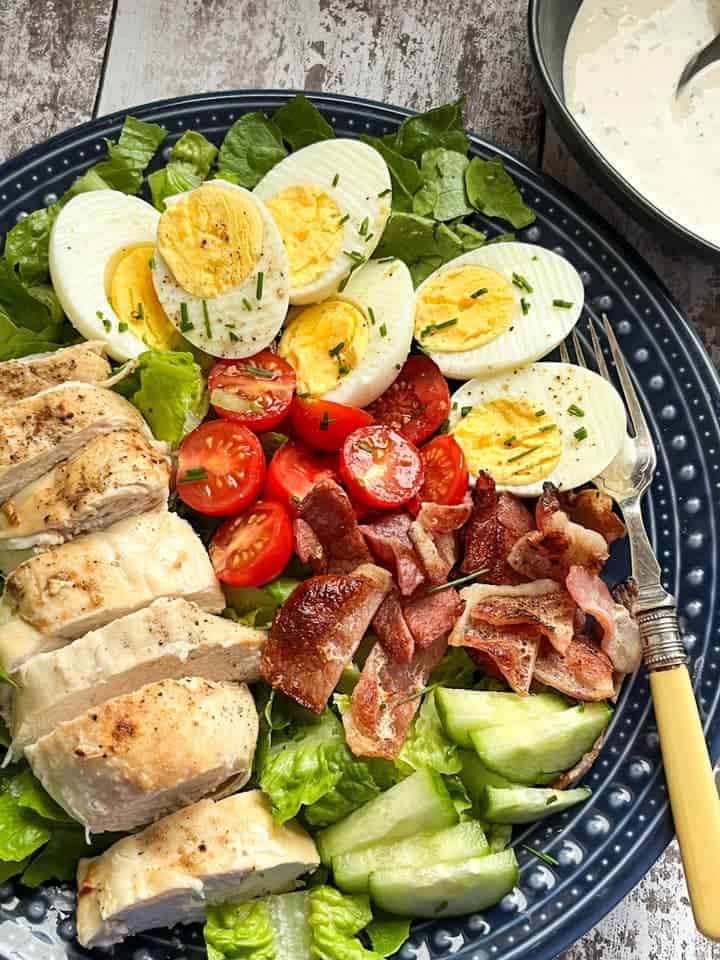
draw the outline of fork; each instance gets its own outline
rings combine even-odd
[[[632,608],[639,625],[645,664],[648,671],[670,801],[696,924],[705,937],[720,941],[720,803],[692,685],[678,623],[675,599],[662,587],[661,570],[645,528],[641,510],[641,498],[651,483],[656,469],[656,454],[650,431],[620,347],[606,315],[602,321],[624,397],[629,427],[621,452],[594,481],[600,491],[610,496],[621,510],[628,531],[633,575],[639,589]],[[612,383],[595,325],[601,325],[598,317],[588,307],[589,329],[598,373]],[[580,338],[573,330],[572,339],[577,365],[587,367]],[[571,362],[565,342],[560,347],[561,360]]]

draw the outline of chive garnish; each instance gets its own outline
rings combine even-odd
[[[387,195],[391,193],[391,188],[388,188],[378,194],[378,198],[382,198]]]
[[[188,311],[188,306],[186,302],[181,302],[180,306],[180,310],[181,322],[180,327],[181,331],[193,329],[193,325],[190,323]]]
[[[137,319],[142,320],[144,319],[144,311],[142,303],[138,302],[136,311],[136,315]]]
[[[208,476],[207,471],[202,467],[194,468],[188,469],[182,477],[178,478],[178,483],[182,483],[193,482],[202,480],[206,480]]]
[[[463,418],[467,416],[472,410],[472,406],[463,406],[460,411],[460,414]]]
[[[553,307],[564,309],[572,308],[573,302],[560,299],[553,299],[552,303]]]
[[[338,292],[343,292],[346,287],[350,279],[352,271],[344,276],[338,286]]]
[[[320,420],[319,426],[320,430],[324,431],[328,430],[330,424],[335,422],[335,418],[330,418],[327,410],[324,410]]]
[[[259,271],[257,276],[256,291],[256,298],[259,302],[262,299],[264,282],[264,272]]]
[[[366,257],[362,254],[356,251],[351,250],[349,251],[343,251],[344,255],[350,259],[358,266],[362,264],[366,261]]]
[[[153,271],[156,267],[156,262],[155,258],[151,258],[148,262],[149,268]]]
[[[546,806],[550,806],[558,801],[558,799],[557,795],[553,794],[553,795],[549,797],[546,801]]]
[[[517,461],[529,455],[534,452],[541,448],[538,446],[534,446],[523,451],[517,454],[510,458],[505,462],[512,463]]]
[[[422,330],[420,335],[422,339],[438,331],[454,326],[459,322],[457,317],[437,324],[430,324]]]
[[[447,433],[449,429],[450,423],[447,417],[441,424],[439,428],[439,434],[443,434]]]
[[[379,332],[382,337],[386,337],[387,335],[387,328],[385,323],[382,323],[379,329]]]
[[[247,298],[243,298],[242,302],[243,306],[246,311],[250,311],[252,310],[252,306],[250,302]]]
[[[531,305],[523,296],[521,299],[521,306],[522,314],[525,316],[530,312]]]
[[[345,376],[350,373],[350,367],[342,361],[339,365],[338,371],[340,376]]]
[[[573,436],[577,441],[581,441],[585,440],[588,436],[588,431],[584,426],[574,432]]]
[[[378,263],[383,263],[390,262],[396,259],[394,256],[385,256],[387,257],[379,258],[375,261]]]
[[[96,316],[97,318],[102,320],[104,317],[104,313],[100,310],[96,310]]]
[[[504,441],[504,445],[510,448],[517,438],[516,435],[512,435]]]
[[[231,342],[238,342],[239,338],[232,330],[229,330],[228,333]]]
[[[106,332],[110,332],[112,327],[111,323],[107,318],[103,318],[102,321],[103,326]]]
[[[513,271],[512,276],[512,281],[515,286],[523,290],[528,293],[533,293],[533,287],[529,283],[525,277]]]
[[[212,338],[212,331],[210,323],[207,302],[203,299],[202,303],[203,311],[203,316],[206,336],[210,339]]]
[[[583,409],[578,406],[577,404],[573,403],[567,409],[568,414],[577,417],[584,417],[585,413]]]
[[[349,220],[350,216],[350,214],[349,213],[345,213],[345,215],[339,220],[339,224],[342,225]]]
[[[124,333],[128,330],[128,326],[127,322],[121,321],[118,326],[118,329],[120,333]]]
[[[474,292],[470,295],[471,299],[476,299],[484,294],[488,293],[488,288],[479,288]]]
[[[243,372],[253,376],[269,379],[273,379],[275,375],[274,371],[265,369],[251,364],[244,364],[239,366],[239,369]]]
[[[372,307],[368,305],[367,309],[368,315],[372,325],[375,325],[375,316],[374,311]]]
[[[534,415],[539,418],[540,417],[544,416],[546,412],[544,408],[540,408],[534,412]]]
[[[394,702],[394,706],[400,706],[412,701],[413,700],[423,696],[433,690],[437,687],[442,685],[442,681],[440,681],[423,687],[411,694],[401,699]]]
[[[359,441],[356,445],[358,448],[372,455],[374,454],[373,448],[368,444],[363,441]]]
[[[339,173],[336,173],[333,178],[332,182],[332,186],[335,187],[338,185],[340,177]]]
[[[344,341],[341,341],[338,343],[328,351],[331,357],[336,358],[341,352],[345,345]]]
[[[539,428],[539,432],[547,432],[555,430],[557,426],[554,422],[543,426]]]
[[[559,866],[559,862],[553,857],[545,853],[527,845],[523,845],[523,849],[543,862],[550,866],[555,867]]]
[[[488,573],[488,568],[481,568],[463,577],[430,588],[426,593],[430,594],[454,587],[462,585],[480,577]]]
[[[360,236],[366,236],[369,226],[369,218],[366,216],[361,223],[359,228],[359,232]]]

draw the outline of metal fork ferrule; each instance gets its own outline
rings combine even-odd
[[[672,608],[667,607],[636,612],[643,648],[643,654],[647,670],[651,672],[676,668],[687,663],[687,657],[680,635],[676,611]]]

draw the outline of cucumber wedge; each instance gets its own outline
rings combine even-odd
[[[421,868],[439,861],[448,862],[485,855],[490,852],[488,842],[480,825],[473,821],[467,821],[437,832],[418,834],[396,842],[381,844],[333,857],[332,864],[334,879],[340,889],[348,893],[364,893],[368,891],[370,873],[389,867],[406,867]]]
[[[518,784],[530,785],[548,781],[548,777],[572,768],[592,746],[608,724],[613,712],[605,702],[584,704],[544,718],[542,722],[511,724],[476,730],[471,734],[471,740],[482,762],[492,771]]]
[[[486,786],[505,787],[515,786],[512,782],[488,769],[476,753],[468,750],[461,750],[459,754],[462,762],[462,768],[459,775],[473,804],[473,813],[482,819],[481,805],[484,795]]]
[[[480,806],[481,814],[486,820],[499,824],[522,824],[535,821],[558,813],[588,799],[593,791],[585,787],[568,790],[559,790],[522,787],[513,787],[507,788],[486,786]]]
[[[440,775],[426,769],[421,769],[367,803],[339,822],[319,832],[315,837],[322,861],[326,866],[330,865],[332,858],[350,851],[366,848],[379,843],[399,840],[417,833],[436,831],[456,824],[459,820],[456,808]]]
[[[491,855],[505,850],[509,846],[512,838],[512,825],[492,823],[488,825],[486,834],[488,839]]]
[[[463,862],[439,863],[419,869],[411,867],[388,868],[371,874],[369,883],[371,900],[379,907],[391,913],[406,916],[433,918],[457,916],[480,911],[496,903],[512,890],[518,880],[519,872],[514,850],[507,850],[496,854],[468,859]]]
[[[541,718],[567,710],[568,702],[556,694],[546,693],[522,697],[515,693],[488,691],[471,691],[448,688],[438,688],[435,692],[435,704],[447,736],[457,744],[468,749],[472,747],[471,735],[472,731],[492,726],[511,724],[529,724]]]

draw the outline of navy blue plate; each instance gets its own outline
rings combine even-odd
[[[656,440],[659,464],[646,515],[669,589],[677,594],[691,665],[713,759],[720,755],[720,617],[716,601],[719,556],[716,507],[720,486],[720,380],[700,342],[651,270],[582,201],[505,151],[472,136],[470,153],[483,157],[500,155],[538,217],[535,224],[521,233],[520,239],[548,247],[567,257],[581,273],[589,303],[610,316],[634,375]],[[639,882],[674,835],[646,675],[643,669],[624,686],[603,753],[586,780],[595,792],[588,803],[528,829],[516,840],[521,873],[520,886],[493,909],[458,920],[419,923],[397,956],[402,960],[441,960],[451,956],[468,960],[550,960],[584,934]],[[81,126],[20,155],[0,168],[0,232],[5,233],[23,214],[53,201],[104,151],[103,137],[117,137],[125,111]],[[87,955],[74,941],[73,889],[53,884],[35,892],[11,883],[0,886],[0,955],[24,959]],[[252,110],[273,110],[288,98],[288,92],[244,91],[166,100],[127,111],[170,128],[172,141],[187,128],[197,129],[217,142],[237,116]],[[381,135],[394,130],[409,111],[342,96],[311,95],[340,136]],[[141,935],[112,951],[119,960],[180,960],[202,951],[202,932],[197,926]],[[523,843],[544,850],[559,861],[558,867],[547,866],[522,850]],[[628,558],[620,552],[609,571],[617,580],[629,573]]]

